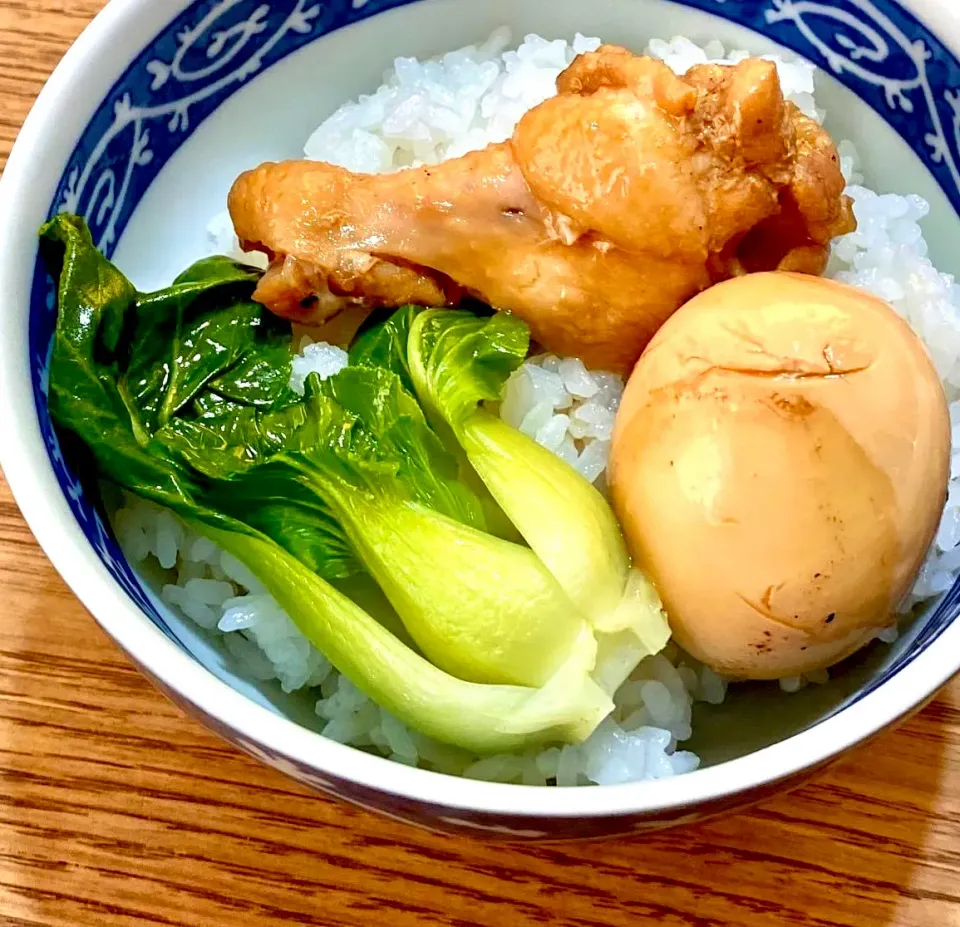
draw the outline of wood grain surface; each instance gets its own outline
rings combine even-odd
[[[810,927],[947,927],[960,924],[960,685],[955,685],[912,723],[851,756],[813,785],[755,810],[701,826],[638,839],[551,848],[490,846],[473,840],[431,836],[310,793],[225,745],[184,716],[143,681],[69,592],[37,546],[0,478],[0,926],[193,925],[397,925],[512,927],[541,924],[613,927],[653,923],[677,927],[803,925]],[[5,157],[36,94],[66,48],[102,4],[97,0],[0,0],[0,155]]]

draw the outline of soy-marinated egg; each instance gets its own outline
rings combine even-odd
[[[630,378],[615,430],[610,478],[613,500],[633,553],[658,584],[677,642],[694,656],[725,675],[758,680],[792,676],[826,667],[853,653],[887,625],[912,584],[935,533],[945,499],[951,446],[949,415],[942,385],[923,344],[889,305],[865,293],[828,280],[790,273],[748,275],[712,288],[688,303],[658,332]]]

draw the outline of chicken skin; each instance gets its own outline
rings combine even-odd
[[[246,249],[264,252],[271,262],[255,297],[277,314],[303,324],[322,324],[348,307],[454,306],[467,296],[524,318],[537,342],[554,353],[579,356],[593,368],[627,372],[654,333],[679,306],[712,283],[743,273],[779,269],[821,274],[825,268],[831,239],[855,228],[835,147],[826,132],[784,99],[774,64],[753,58],[733,66],[703,65],[678,78],[666,65],[610,45],[578,57],[557,79],[558,94],[523,116],[510,140],[441,164],[367,176],[321,162],[268,163],[239,177],[228,200],[237,234]]]

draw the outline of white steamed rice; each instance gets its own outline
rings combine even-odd
[[[316,708],[323,735],[403,762],[484,779],[539,785],[608,784],[670,776],[696,769],[700,759],[677,746],[691,736],[691,712],[694,701],[723,702],[728,683],[670,646],[664,654],[645,660],[616,694],[616,712],[582,745],[477,759],[443,746],[406,727],[359,692],[314,649],[250,572],[207,540],[190,534],[171,513],[130,497],[115,517],[118,536],[132,562],[153,558],[171,574],[161,599],[210,632],[222,635],[225,646],[254,680],[277,680],[286,692],[312,688],[320,693]],[[420,163],[434,163],[509,137],[520,115],[555,92],[555,79],[578,53],[595,48],[600,40],[577,35],[571,43],[528,35],[517,50],[506,50],[510,33],[499,29],[484,45],[456,50],[435,61],[398,58],[377,92],[341,107],[309,137],[306,156],[366,172],[392,171]],[[887,299],[928,345],[950,398],[954,453],[948,502],[937,538],[903,612],[949,589],[960,570],[960,288],[930,263],[920,224],[929,208],[918,196],[878,195],[862,185],[853,144],[842,142],[839,154],[860,227],[835,243],[829,275]],[[601,486],[623,382],[613,374],[586,370],[577,359],[542,356],[530,359],[507,383],[500,414]],[[685,38],[651,42],[647,52],[666,61],[678,74],[707,60],[739,61],[746,52],[727,52],[718,41],[701,48]],[[814,97],[815,66],[801,60],[775,58],[785,94],[805,112],[820,120]],[[347,363],[342,349],[305,340],[295,361],[292,385],[300,390],[309,371],[328,377]],[[237,253],[229,217],[219,216],[210,225],[211,244],[216,252]],[[828,679],[827,672],[779,681],[786,692]],[[889,643],[898,636],[895,625],[878,636]]]

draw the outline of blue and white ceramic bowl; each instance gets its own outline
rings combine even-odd
[[[725,732],[715,743],[706,735],[696,746],[706,768],[672,779],[619,786],[560,790],[474,782],[408,768],[332,742],[296,722],[296,704],[238,677],[212,643],[163,606],[135,575],[60,454],[47,411],[45,373],[54,317],[53,292],[37,260],[36,231],[49,215],[66,207],[87,217],[98,242],[144,288],[161,285],[206,248],[205,227],[237,173],[266,159],[295,155],[311,129],[343,101],[379,85],[383,70],[397,54],[425,56],[485,38],[498,25],[568,38],[578,31],[643,49],[650,37],[683,34],[701,43],[713,38],[760,53],[785,46],[822,66],[818,102],[843,118],[843,133],[859,144],[873,187],[892,192],[919,193],[933,204],[925,230],[940,268],[960,269],[954,246],[960,236],[960,25],[952,0],[602,0],[590,4],[574,0],[191,0],[114,0],[65,57],[28,119],[4,175],[0,192],[0,372],[4,470],[27,520],[52,561],[102,626],[168,696],[233,743],[309,785],[395,816],[440,829],[464,829],[522,838],[586,837],[659,827],[737,806],[789,785],[917,709],[960,669],[960,588],[950,591],[892,648],[875,650],[829,685],[795,695],[787,712],[770,713],[751,690],[734,697],[700,728]]]

